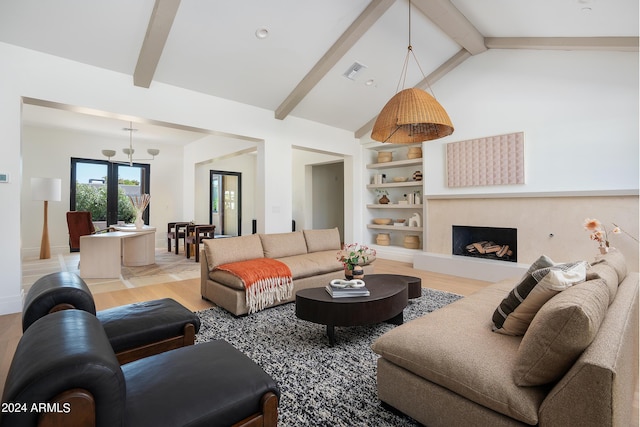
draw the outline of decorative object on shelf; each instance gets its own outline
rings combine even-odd
[[[150,159],[133,159],[133,155],[135,151],[132,146],[132,136],[133,132],[137,131],[138,129],[133,128],[131,120],[128,128],[126,127],[122,129],[129,132],[129,147],[123,149],[124,154],[128,155],[129,166],[132,166],[134,161],[145,160],[154,160],[156,155],[158,155],[160,151],[159,149],[147,149],[147,153],[152,156]],[[111,161],[111,157],[115,156],[116,152],[115,150],[106,149],[102,150],[102,154],[107,157],[108,157],[108,161]]]
[[[415,171],[412,176],[413,180],[416,181],[422,181],[423,176],[421,171]]]
[[[608,239],[608,234],[605,226],[597,219],[586,218],[584,221],[584,228],[591,233],[589,237],[590,239],[598,242],[598,246],[601,254],[609,253],[610,243]],[[612,222],[614,228],[610,231],[614,234],[625,234],[637,242],[639,240],[619,227],[619,226]]]
[[[421,203],[421,198],[420,191],[414,191],[414,204],[420,205]]]
[[[403,244],[405,248],[410,249],[418,249],[420,245],[420,240],[419,236],[415,235],[406,235],[404,238]]]
[[[420,147],[410,147],[408,150],[407,158],[410,159],[422,158],[422,148]]]
[[[409,43],[398,86],[402,85],[403,89],[395,94],[386,104],[376,119],[371,135],[372,139],[386,143],[414,143],[441,138],[452,134],[454,129],[450,119],[443,107],[438,103],[434,97],[421,89],[415,88],[404,89],[409,61],[409,57],[412,56],[423,76],[422,82],[426,83],[432,93],[428,80],[422,71],[411,45],[411,1],[409,1]]]
[[[142,216],[144,211],[148,205],[150,200],[150,194],[142,194],[138,196],[136,195],[129,195],[129,198],[136,212],[135,225],[136,229],[143,229],[144,223]]]
[[[402,227],[406,225],[406,220],[404,219],[395,219],[393,225],[396,226]]]
[[[344,245],[342,250],[337,253],[337,260],[343,264],[345,272],[345,276],[348,280],[357,279],[362,279],[364,276],[364,272],[361,266],[372,260],[376,255],[376,250],[357,243],[353,243],[348,245]]]
[[[388,196],[388,192],[386,190],[376,189],[376,192],[378,196],[381,196],[378,201],[379,204],[388,204],[390,201],[387,196]]]
[[[380,245],[381,246],[388,246],[390,243],[390,235],[387,233],[378,233],[376,237],[376,244]]]
[[[393,157],[393,152],[387,151],[380,151],[382,152],[378,152],[377,161],[379,163],[384,163],[391,162]]]
[[[408,226],[411,227],[421,227],[421,218],[420,214],[416,212],[413,215],[410,219],[409,217]]]
[[[380,184],[385,183],[386,179],[386,174],[375,174],[373,178],[373,184]]]
[[[395,182],[405,182],[409,179],[406,177],[394,177],[393,180]]]
[[[374,218],[373,221],[374,224],[379,225],[387,225],[391,223],[392,221],[392,219],[388,218]]]
[[[414,204],[414,193],[409,193],[404,195],[408,204]]]
[[[40,259],[47,259],[51,258],[49,234],[48,231],[48,201],[61,201],[61,178],[35,178],[35,177],[31,179],[31,184],[32,200],[37,201],[44,201],[44,215],[42,235],[41,240]]]

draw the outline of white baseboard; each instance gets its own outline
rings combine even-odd
[[[0,315],[10,314],[14,313],[18,313],[22,311],[23,305],[24,295],[24,291],[21,289],[19,294],[7,297],[0,298]]]
[[[422,270],[435,272],[450,275],[493,282],[514,277],[521,277],[529,268],[528,264],[482,259],[463,256],[441,254],[426,252],[421,252],[414,255],[413,264],[414,268]]]
[[[395,246],[370,245],[370,247],[376,250],[377,254],[377,258],[385,259],[402,262],[413,263],[414,255],[419,251],[412,249],[407,249]]]

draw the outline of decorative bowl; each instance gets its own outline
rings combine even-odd
[[[379,225],[387,225],[391,223],[392,221],[392,219],[388,218],[374,218],[373,221],[374,224]]]
[[[395,182],[405,182],[409,179],[406,177],[394,177],[393,180]]]

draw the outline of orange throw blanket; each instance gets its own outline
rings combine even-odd
[[[246,303],[249,308],[249,314],[261,310],[277,301],[281,301],[291,297],[293,290],[293,284],[291,271],[287,265],[279,261],[268,258],[261,258],[252,260],[229,263],[217,266],[216,269],[228,272],[241,279],[246,289]]]

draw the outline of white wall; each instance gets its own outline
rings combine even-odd
[[[352,133],[312,122],[289,117],[282,121],[274,119],[273,112],[154,82],[149,89],[134,87],[130,76],[0,43],[0,134],[4,137],[0,147],[0,172],[10,174],[11,183],[0,185],[0,203],[9,208],[0,211],[0,223],[21,225],[22,206],[21,201],[23,174],[21,150],[21,97],[27,97],[158,121],[184,125],[229,135],[236,135],[253,141],[265,141],[258,146],[256,188],[258,203],[256,215],[263,226],[261,231],[272,232],[289,231],[292,208],[291,162],[293,145],[311,148],[322,146],[326,151],[358,157],[359,147]],[[0,314],[20,311],[22,304],[20,287],[21,281],[20,255],[21,249],[21,227],[8,228],[5,234],[4,251],[0,264],[4,279],[0,284]],[[193,147],[185,147],[182,178],[176,178],[182,187],[182,195],[178,192],[169,196],[178,200],[182,197],[183,212],[176,211],[175,216],[192,217],[194,206],[194,164],[203,159]],[[361,187],[360,175],[353,172],[358,169],[350,165],[347,180],[353,186]],[[346,233],[353,233],[354,227],[346,228]]]
[[[490,50],[464,62],[434,86],[435,95],[448,112],[456,130],[450,137],[423,143],[425,187],[425,195],[487,194],[493,193],[639,189],[639,159],[638,52],[582,52],[523,50]],[[446,184],[446,142],[524,131],[525,147],[525,185],[449,188]]]

